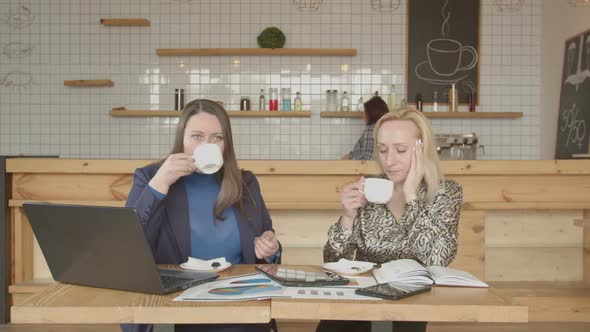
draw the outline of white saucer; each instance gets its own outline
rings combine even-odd
[[[371,271],[374,267],[375,264],[370,262],[356,261],[350,261],[345,259],[341,259],[337,262],[326,263],[322,265],[322,269],[341,275],[357,275],[365,273]]]
[[[448,85],[459,82],[470,75],[464,71],[458,71],[452,75],[443,77],[435,73],[430,66],[427,61],[423,61],[415,67],[415,73],[418,78],[432,84],[439,85]]]
[[[228,262],[223,262],[219,267],[215,268],[210,267],[208,269],[201,266],[194,266],[186,262],[180,264],[180,267],[184,269],[196,271],[207,272],[220,272],[225,270],[231,266],[232,264]]]

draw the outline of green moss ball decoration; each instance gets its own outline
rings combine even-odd
[[[258,43],[261,48],[281,48],[285,45],[286,38],[283,32],[279,29],[275,27],[268,27],[261,32],[257,39]]]

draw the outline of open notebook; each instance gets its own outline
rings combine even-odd
[[[411,259],[399,259],[381,265],[381,268],[373,269],[373,275],[379,284],[388,283],[396,284],[395,287],[412,289],[417,287],[431,285],[463,287],[490,287],[485,283],[467,272],[440,266],[433,266],[425,267],[416,261]]]

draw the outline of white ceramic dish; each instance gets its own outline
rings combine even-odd
[[[322,269],[341,275],[357,275],[365,273],[371,271],[374,267],[375,264],[370,262],[356,261],[350,261],[346,259],[341,259],[337,262],[326,263],[322,265]]]
[[[219,267],[215,268],[211,267],[207,268],[201,265],[197,266],[191,264],[187,262],[179,264],[181,265],[179,266],[184,269],[196,271],[207,272],[219,272],[223,271],[231,266],[231,263],[227,262],[222,262]]]

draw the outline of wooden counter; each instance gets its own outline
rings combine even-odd
[[[442,167],[446,175],[462,184],[464,191],[464,205],[459,226],[459,253],[451,266],[468,271],[486,281],[511,282],[564,282],[588,285],[590,280],[590,160],[541,161],[442,161]],[[149,160],[98,160],[16,158],[7,160],[8,181],[11,185],[9,200],[11,224],[12,272],[10,279],[12,297],[22,302],[29,293],[20,292],[19,286],[24,282],[51,277],[43,257],[35,241],[21,206],[24,201],[64,202],[79,204],[122,206],[130,189],[134,169],[153,162]],[[287,264],[321,264],[327,229],[337,220],[340,213],[339,191],[347,183],[363,175],[377,174],[378,168],[374,161],[318,161],[242,160],[240,166],[252,171],[257,175],[278,236],[284,247],[283,262]],[[590,308],[579,311],[590,313]]]

